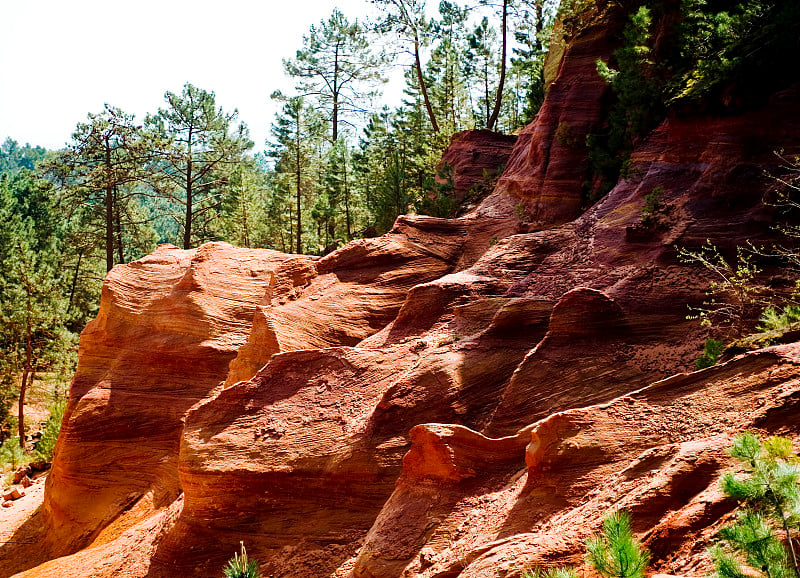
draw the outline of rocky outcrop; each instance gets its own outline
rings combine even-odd
[[[555,413],[507,438],[491,439],[462,428],[432,424],[412,429],[412,448],[406,456],[397,488],[382,510],[359,553],[354,574],[359,578],[400,575],[477,577],[489,575],[516,576],[525,568],[582,563],[583,540],[599,530],[600,521],[607,511],[623,508],[632,513],[634,528],[653,553],[652,570],[681,575],[699,575],[712,569],[705,549],[736,504],[724,499],[718,486],[719,475],[734,464],[724,451],[734,433],[749,430],[789,436],[800,444],[800,427],[792,417],[800,402],[800,348],[796,344],[750,353],[714,369],[673,377],[605,404]]]
[[[487,189],[503,171],[517,139],[516,135],[506,135],[483,129],[461,131],[453,135],[439,165],[436,181],[453,187],[452,194],[460,202],[471,196],[476,196],[480,189]]]
[[[525,221],[529,221],[535,228],[543,228],[567,222],[579,216],[583,207],[585,185],[588,175],[589,162],[586,137],[600,128],[606,117],[608,85],[597,73],[596,64],[598,59],[608,60],[619,45],[622,29],[627,19],[627,14],[614,3],[598,2],[585,26],[569,43],[560,59],[557,79],[549,86],[546,99],[533,122],[519,134],[518,141],[498,182],[496,191],[515,198]]]
[[[171,503],[181,491],[177,475],[177,455],[185,414],[192,405],[208,397],[224,378],[230,361],[247,338],[254,310],[269,289],[278,293],[292,291],[315,271],[315,258],[286,255],[274,251],[239,249],[219,242],[188,251],[165,245],[146,258],[111,270],[104,284],[100,312],[82,333],[79,366],[71,386],[69,402],[47,484],[43,514],[46,546],[54,554],[68,553],[91,543],[107,527],[122,523],[120,516],[137,520]]]
[[[460,253],[459,230],[452,231],[452,240],[435,233],[427,235],[423,227],[413,229],[399,222],[393,232],[378,238],[356,240],[316,262],[316,276],[304,285],[302,293],[291,295],[284,293],[268,298],[257,308],[248,342],[240,350],[230,369],[225,385],[251,378],[276,352],[340,345],[354,345],[381,329],[394,319],[411,289],[419,284],[439,278],[452,270]]]
[[[213,572],[241,539],[240,521],[253,530],[247,547],[259,556],[264,573],[301,573],[310,568],[324,576],[344,572],[387,497],[392,493],[408,443],[409,430],[422,421],[461,422],[478,429],[488,418],[498,392],[537,337],[530,315],[522,316],[517,335],[532,331],[525,339],[507,339],[480,327],[475,318],[491,319],[507,300],[489,299],[468,311],[452,307],[449,321],[438,320],[436,324],[411,339],[399,338],[379,347],[330,348],[277,354],[252,380],[238,383],[192,411],[187,419],[180,460],[181,483],[186,497],[182,513],[173,529],[167,533],[150,571],[156,576],[167,575],[177,567]],[[212,552],[205,546],[212,537],[219,549]],[[540,313],[538,336],[545,330]],[[378,333],[372,339],[385,340]]]

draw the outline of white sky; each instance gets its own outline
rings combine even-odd
[[[105,102],[136,115],[138,120],[164,106],[164,91],[179,92],[185,82],[216,93],[217,103],[227,111],[237,108],[255,143],[254,151],[263,150],[276,107],[268,96],[276,89],[291,91],[292,83],[284,77],[281,60],[294,55],[310,25],[327,18],[336,6],[350,19],[362,19],[373,10],[367,0],[14,0],[0,0],[0,143],[8,136],[22,143],[60,149],[68,141],[77,123],[85,120],[88,112],[100,112]]]

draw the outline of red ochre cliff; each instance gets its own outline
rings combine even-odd
[[[687,304],[701,303],[707,282],[702,271],[677,261],[675,246],[695,247],[712,238],[722,248],[772,236],[772,210],[762,199],[774,184],[764,174],[778,163],[773,151],[800,152],[800,86],[774,94],[766,107],[734,115],[669,118],[635,149],[630,176],[586,211],[579,194],[586,177],[587,153],[554,133],[582,136],[601,120],[604,85],[593,71],[596,58],[609,56],[623,19],[609,13],[590,24],[566,49],[541,113],[520,135],[495,191],[468,215],[452,220],[404,215],[384,237],[354,241],[322,259],[212,243],[190,251],[164,245],[140,261],[115,267],[105,280],[99,316],[82,333],[79,362],[42,505],[30,518],[5,531],[9,541],[0,547],[0,575],[33,577],[216,576],[242,540],[265,576],[325,576],[366,578],[518,576],[522,568],[582,563],[583,539],[598,530],[604,512],[622,507],[632,511],[635,532],[653,552],[652,571],[700,576],[711,568],[705,548],[735,507],[718,490],[717,476],[732,465],[724,450],[735,433],[748,429],[800,439],[800,347],[794,343],[751,352],[707,370],[688,373],[707,334],[685,317]],[[642,220],[645,197],[659,186],[663,193],[657,223]],[[470,164],[453,149],[449,154],[463,175]]]

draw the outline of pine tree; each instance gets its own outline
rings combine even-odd
[[[512,24],[516,46],[512,49],[511,68],[510,73],[515,82],[511,95],[513,101],[511,120],[511,127],[515,128],[531,122],[544,101],[545,90],[544,63],[549,48],[556,4],[542,0],[516,0],[512,5],[513,13]]]
[[[747,477],[739,477],[732,473],[725,474],[721,480],[724,493],[744,504],[735,523],[720,530],[721,543],[710,550],[719,578],[741,578],[750,574],[741,568],[740,556],[750,568],[763,573],[768,578],[800,577],[795,543],[797,530],[800,525],[800,470],[791,440],[774,436],[763,442],[753,433],[744,433],[734,438],[729,454],[744,464]],[[778,531],[784,535],[779,539]]]
[[[67,214],[80,224],[83,235],[97,241],[91,245],[103,248],[107,272],[118,262],[125,262],[127,238],[137,239],[147,234],[146,223],[138,208],[138,198],[144,191],[140,188],[148,180],[144,167],[151,155],[150,142],[131,116],[117,108],[106,105],[101,113],[88,115],[88,123],[79,123],[70,144],[42,165],[42,173],[60,184],[67,206]]]
[[[298,253],[304,253],[304,240],[303,215],[309,211],[307,205],[314,191],[313,167],[317,164],[317,144],[322,135],[323,124],[315,110],[307,105],[302,97],[286,97],[276,92],[272,97],[285,103],[272,128],[272,134],[274,138],[269,154],[275,161],[275,173],[283,190],[290,191],[294,200],[292,210],[294,218],[294,250]]]
[[[245,152],[254,146],[243,122],[233,129],[239,111],[228,113],[217,107],[214,93],[186,83],[180,95],[166,91],[167,108],[159,109],[158,114],[149,116],[146,122],[152,131],[161,135],[157,159],[149,165],[154,177],[152,182],[160,192],[182,208],[181,213],[173,216],[183,229],[182,244],[186,250],[194,244],[215,238],[218,217],[231,175],[243,160]]]
[[[24,448],[25,434],[24,404],[27,391],[39,371],[46,370],[56,363],[74,337],[62,327],[66,301],[62,292],[61,255],[59,240],[62,224],[56,217],[55,198],[48,184],[36,179],[32,173],[25,169],[11,178],[0,176],[0,345],[0,372],[5,383],[12,383],[19,378],[17,420],[19,444]]]
[[[20,169],[26,169],[32,171],[36,168],[36,163],[44,159],[47,151],[43,147],[37,146],[33,147],[28,144],[21,146],[14,140],[9,137],[0,145],[0,173],[4,173],[8,174],[16,171]]]
[[[618,511],[608,515],[603,521],[603,535],[592,537],[586,541],[587,552],[587,560],[603,578],[643,578],[645,569],[649,561],[649,554],[633,536],[630,525],[630,515],[624,511]]]
[[[421,55],[424,48],[430,43],[430,25],[425,16],[425,0],[370,0],[382,10],[384,16],[378,28],[383,33],[395,32],[403,45],[403,50],[413,58],[412,68],[416,77],[416,83],[419,89],[433,132],[437,133],[441,130],[430,98]]]
[[[467,73],[475,82],[475,88],[479,95],[474,113],[476,125],[480,125],[490,129],[492,99],[491,94],[491,88],[494,84],[495,73],[496,35],[495,31],[489,24],[488,18],[484,17],[475,27],[468,37],[469,48],[467,54]]]
[[[354,115],[363,115],[367,111],[370,100],[376,96],[375,86],[384,81],[381,75],[383,56],[373,51],[363,28],[357,21],[351,23],[339,10],[334,9],[329,19],[321,21],[318,27],[312,26],[308,34],[303,36],[303,47],[293,59],[284,59],[283,64],[287,74],[297,80],[296,88],[303,97],[312,101],[330,122],[330,140],[335,143],[339,137],[341,122],[353,126],[351,119]]]
[[[451,134],[466,127],[465,116],[468,106],[468,97],[464,80],[463,56],[467,49],[465,30],[468,17],[468,8],[460,7],[457,3],[444,0],[439,5],[440,19],[432,23],[432,30],[438,40],[431,52],[426,68],[426,77],[429,78],[430,97],[437,116],[441,121],[442,131]]]

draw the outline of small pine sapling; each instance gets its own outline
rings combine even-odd
[[[800,306],[794,305],[788,305],[781,310],[771,307],[764,310],[759,320],[758,330],[763,331],[782,331],[794,324],[800,322]]]
[[[587,551],[587,560],[603,578],[642,578],[650,557],[649,552],[633,536],[630,525],[630,515],[624,511],[618,511],[608,515],[603,521],[603,531],[601,535],[590,538],[586,541]]]
[[[763,442],[754,434],[747,432],[735,437],[729,454],[744,464],[748,476],[738,478],[733,472],[722,476],[722,488],[725,494],[740,501],[743,505],[736,522],[722,529],[719,534],[722,542],[709,550],[720,578],[741,578],[752,575],[752,571],[742,570],[741,561],[769,578],[800,578],[795,543],[797,530],[800,523],[800,471],[791,440],[775,436]]]
[[[717,362],[724,349],[724,342],[721,340],[707,339],[704,345],[704,350],[702,355],[695,360],[695,366],[697,370],[699,370],[714,366]]]

